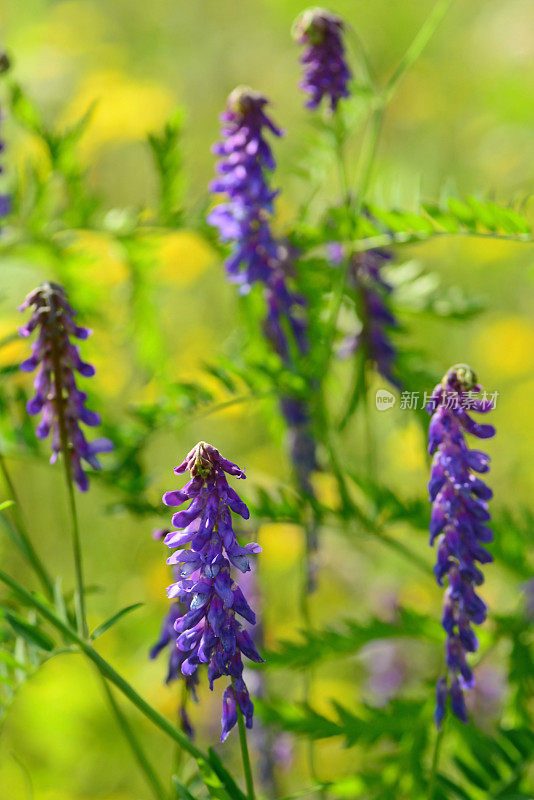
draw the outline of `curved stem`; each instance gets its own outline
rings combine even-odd
[[[126,717],[120,708],[106,680],[100,675],[104,691],[112,711],[116,718],[119,726],[126,739],[139,766],[152,790],[156,800],[166,800],[167,795],[162,786],[157,775],[154,770],[136,737]]]
[[[237,716],[240,744],[241,752],[247,792],[248,800],[255,800],[254,783],[248,747],[247,735],[243,715],[238,704],[237,709]],[[235,683],[233,679],[232,681],[233,685]]]
[[[145,700],[135,690],[94,648],[89,642],[57,616],[52,609],[5,572],[0,569],[0,580],[17,594],[21,600],[33,607],[68,640],[77,645],[84,655],[96,665],[102,675],[117,687],[146,717],[196,759],[209,764],[208,756],[188,739],[188,737],[174,726]]]
[[[419,30],[384,89],[383,95],[386,102],[390,101],[403,77],[419,58],[452,4],[452,0],[438,0],[430,14]]]

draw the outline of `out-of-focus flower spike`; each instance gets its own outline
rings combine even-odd
[[[340,100],[350,95],[348,87],[352,75],[346,61],[343,39],[345,24],[340,17],[322,8],[310,8],[300,14],[293,25],[293,36],[298,44],[304,45],[301,61],[304,67],[304,76],[300,86],[309,96],[306,106],[311,109],[317,108],[325,97],[329,103],[331,111],[335,111]]]
[[[349,273],[349,284],[355,291],[356,309],[359,317],[360,329],[356,334],[346,337],[338,350],[340,357],[346,357],[354,353],[363,351],[365,358],[374,365],[378,373],[394,387],[401,388],[402,384],[396,373],[396,363],[397,351],[391,341],[391,330],[399,327],[398,322],[388,305],[388,296],[392,291],[392,287],[382,276],[382,268],[392,257],[391,253],[384,249],[375,249],[352,257]]]

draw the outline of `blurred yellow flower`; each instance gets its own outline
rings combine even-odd
[[[150,598],[161,600],[163,608],[168,605],[163,601],[165,589],[171,582],[171,573],[170,569],[165,562],[166,557],[171,553],[164,548],[160,552],[161,560],[150,565],[144,577],[145,591],[145,595]],[[161,518],[161,527],[163,527],[168,523],[169,528],[172,527],[170,521],[170,514],[168,519]]]
[[[331,474],[320,472],[314,472],[311,477],[312,484],[318,500],[321,504],[335,511],[340,508],[340,499],[338,485],[336,478]]]
[[[23,323],[22,314],[20,319],[11,316],[0,319],[0,366],[6,366],[6,365],[20,362],[29,356],[29,345],[27,341],[18,336],[18,327]]]
[[[98,71],[90,74],[83,80],[77,95],[63,115],[62,124],[72,124],[87,112],[90,107],[94,105],[94,110],[91,122],[81,142],[81,151],[85,157],[89,157],[105,145],[115,142],[135,141],[144,138],[148,132],[162,127],[177,102],[168,88],[152,81],[136,81],[119,71],[110,69]]]
[[[72,242],[65,250],[67,254],[82,257],[85,262],[83,270],[84,281],[101,286],[109,286],[119,283],[127,278],[127,268],[122,257],[121,248],[114,239],[106,234],[95,231],[84,230],[76,232],[75,237]]]
[[[182,286],[189,285],[213,263],[215,257],[215,253],[202,237],[193,231],[183,230],[168,234],[162,238],[158,251],[159,261],[158,271],[161,278],[166,281]]]
[[[531,372],[534,365],[534,325],[519,316],[510,316],[495,320],[483,326],[479,334],[475,338],[473,343],[474,361],[478,370],[487,369],[490,374],[497,376],[515,376]]]
[[[213,329],[201,325],[188,327],[183,333],[180,339],[180,351],[171,356],[169,367],[169,376],[171,380],[190,381],[200,380],[205,375],[201,364],[206,358],[206,354],[216,352],[220,344]]]
[[[300,558],[303,548],[303,532],[299,525],[284,523],[269,523],[261,526],[258,532],[258,540],[262,547],[261,560],[266,567],[272,566],[288,568],[293,566]]]
[[[425,587],[415,582],[407,582],[401,588],[399,594],[399,603],[402,607],[406,606],[419,609],[428,609],[432,608],[433,602],[439,602],[439,593],[436,595]]]
[[[388,453],[391,460],[399,470],[408,470],[412,472],[424,471],[425,467],[425,460],[424,456],[425,448],[421,429],[415,421],[412,419],[402,427],[395,428],[390,435],[388,441]]]

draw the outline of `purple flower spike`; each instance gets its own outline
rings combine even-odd
[[[52,464],[62,450],[62,437],[70,452],[70,464],[74,481],[82,492],[88,489],[89,481],[82,467],[82,459],[95,469],[102,468],[95,454],[112,451],[113,445],[110,440],[102,438],[88,443],[80,427],[80,423],[90,426],[97,426],[100,422],[100,416],[86,408],[87,395],[76,387],[75,372],[87,377],[94,375],[95,371],[93,366],[81,360],[79,348],[71,342],[71,336],[84,341],[90,334],[91,330],[76,325],[74,321],[75,312],[68,303],[66,293],[61,286],[51,282],[43,284],[29,294],[18,310],[22,311],[33,306],[33,313],[27,324],[19,329],[21,337],[29,337],[36,328],[39,334],[32,346],[32,355],[19,366],[22,371],[31,372],[39,368],[33,384],[37,394],[27,403],[27,410],[30,415],[41,413],[41,420],[36,430],[37,438],[45,438],[52,433]]]
[[[293,36],[297,43],[305,46],[301,59],[304,69],[304,76],[300,86],[309,96],[306,106],[311,109],[317,108],[325,97],[329,100],[331,111],[335,111],[340,99],[350,96],[348,85],[352,75],[346,61],[342,36],[346,25],[341,18],[322,8],[312,8],[303,12],[296,20],[293,30]]]
[[[281,130],[275,126],[265,112],[268,101],[266,97],[246,87],[238,87],[229,95],[227,109],[221,114],[222,128],[222,141],[215,145],[212,151],[220,157],[217,167],[218,177],[210,186],[212,192],[227,195],[227,201],[215,207],[208,217],[208,222],[218,229],[222,241],[234,243],[234,250],[225,264],[229,279],[240,284],[243,292],[248,292],[254,282],[260,281],[267,284],[274,266],[278,261],[277,245],[271,234],[270,221],[276,192],[270,188],[266,172],[274,170],[275,162],[270,147],[264,135],[265,129],[276,136],[282,136]]]
[[[238,705],[245,718],[247,727],[252,727],[253,706],[242,676],[243,670],[242,655],[256,662],[262,661],[248,633],[237,619],[236,615],[255,625],[255,616],[231,573],[231,564],[244,573],[250,569],[249,556],[262,551],[258,544],[239,545],[233,530],[232,511],[247,520],[249,513],[247,507],[228,483],[226,474],[245,479],[245,473],[221,455],[213,446],[200,441],[176,470],[177,475],[189,471],[191,478],[182,490],[167,492],[162,499],[167,506],[178,506],[190,500],[189,508],[174,515],[172,523],[182,531],[169,533],[164,540],[171,549],[190,543],[190,549],[179,549],[170,556],[168,563],[174,565],[180,578],[168,588],[168,596],[183,604],[183,613],[174,620],[174,631],[178,634],[176,646],[180,652],[182,674],[192,676],[201,664],[208,664],[208,677],[211,690],[215,680],[225,674],[233,680],[225,691],[223,701],[222,742],[236,722]]]
[[[274,157],[265,136],[265,130],[277,136],[283,135],[264,111],[269,102],[264,96],[246,87],[238,87],[229,95],[227,108],[222,115],[222,141],[214,146],[214,152],[221,157],[217,165],[218,177],[210,186],[212,192],[226,196],[226,201],[216,206],[208,216],[208,222],[218,229],[221,241],[232,243],[232,252],[224,263],[229,280],[239,285],[241,293],[248,293],[255,282],[263,283],[268,311],[264,328],[267,336],[281,357],[287,360],[290,351],[285,328],[290,328],[299,351],[303,352],[307,349],[306,326],[302,319],[303,300],[288,289],[287,273],[288,251],[273,235],[271,228],[273,201],[278,192],[269,186],[268,173],[275,168]]]
[[[451,710],[463,722],[468,721],[463,692],[475,686],[475,679],[467,660],[467,653],[478,651],[478,641],[471,626],[483,623],[486,617],[486,606],[475,590],[485,579],[477,564],[489,563],[493,559],[483,545],[493,540],[492,532],[486,524],[490,518],[487,502],[493,493],[476,474],[489,471],[489,457],[481,451],[469,449],[465,441],[465,431],[481,438],[488,438],[496,434],[493,426],[476,423],[467,413],[466,408],[483,413],[491,410],[492,402],[474,397],[481,389],[472,370],[464,365],[456,365],[450,369],[433,393],[427,408],[432,417],[429,429],[429,451],[433,458],[429,487],[430,499],[433,504],[430,525],[430,545],[437,539],[437,562],[434,570],[439,586],[447,580],[444,602],[442,623],[447,635],[446,648],[447,675],[440,678],[437,685],[435,721],[439,729],[445,716],[447,700],[450,699]]]
[[[395,372],[396,350],[390,339],[390,330],[398,327],[398,322],[388,306],[388,296],[392,291],[392,287],[383,277],[381,273],[382,268],[393,256],[385,249],[375,249],[353,257],[348,279],[356,291],[356,305],[361,327],[359,333],[346,337],[339,350],[339,355],[343,358],[363,349],[366,358],[374,364],[378,373],[391,384],[397,388],[401,388],[401,383]]]

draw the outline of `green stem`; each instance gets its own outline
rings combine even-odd
[[[428,800],[433,800],[436,781],[438,772],[440,754],[444,731],[443,727],[437,732],[435,743],[430,774],[428,786],[428,794],[427,796]]]
[[[88,632],[86,617],[85,596],[79,526],[73,484],[72,468],[70,446],[68,438],[65,414],[65,403],[61,378],[62,370],[61,359],[56,346],[52,346],[52,357],[54,369],[54,380],[56,407],[60,437],[60,441],[63,458],[65,478],[71,518],[71,531],[74,561],[76,585],[77,589],[75,599],[76,613],[79,633],[86,639]]]
[[[438,0],[432,11],[416,35],[387,84],[383,92],[383,96],[386,103],[390,101],[394,94],[401,80],[407,72],[415,63],[419,58],[452,4],[452,0]]]
[[[364,364],[363,381],[363,408],[365,428],[366,444],[366,452],[368,477],[375,482],[377,473],[376,466],[373,429],[371,414],[372,409],[369,388],[369,384]]]
[[[72,525],[72,539],[76,581],[77,590],[75,601],[79,632],[86,638],[88,634],[88,629],[86,617],[85,592],[84,586],[81,549],[79,526],[71,472],[70,467],[65,470],[66,476],[67,488],[69,499],[69,503]],[[64,462],[67,463],[66,457],[64,453]]]
[[[384,111],[382,104],[376,101],[370,125],[363,147],[360,164],[360,172],[359,189],[353,211],[353,219],[357,220],[364,206],[365,200],[369,186],[373,166],[377,151]],[[346,289],[354,249],[352,241],[348,244],[349,250],[346,255],[344,265],[340,266],[337,284],[334,289],[330,311],[326,328],[324,347],[324,357],[321,372],[324,380],[329,370],[333,348],[333,344],[338,324],[338,319],[341,309]]]
[[[112,711],[116,718],[119,726],[126,739],[139,766],[152,790],[156,800],[166,800],[167,795],[162,786],[156,773],[148,760],[127,719],[120,708],[106,680],[100,675],[104,690]]]
[[[0,569],[0,580],[16,593],[20,599],[32,606],[66,638],[78,646],[85,656],[95,664],[103,676],[117,687],[122,694],[126,697],[154,724],[176,742],[194,758],[209,763],[207,755],[189,740],[187,736],[173,725],[136,692],[134,688],[95,650],[91,644],[78,633],[64,622],[43,602],[6,573]]]
[[[0,453],[0,468],[9,493],[14,504],[12,511],[15,521],[18,535],[17,540],[19,547],[27,558],[40,581],[47,596],[52,600],[54,596],[54,590],[52,581],[45,568],[34,547],[22,517],[21,508],[15,487],[5,461],[3,454]]]
[[[254,783],[248,747],[247,736],[243,715],[238,704],[237,711],[237,715],[239,735],[240,745],[243,764],[248,800],[255,800]],[[235,685],[235,682],[232,678],[232,684]]]

